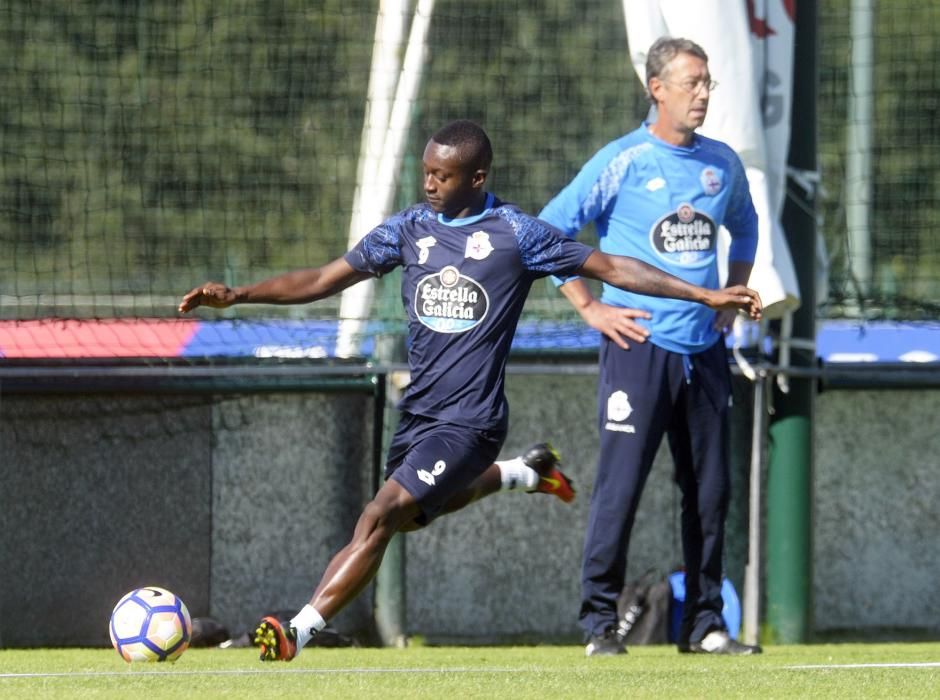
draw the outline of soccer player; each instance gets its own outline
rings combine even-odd
[[[532,281],[549,274],[583,274],[638,293],[673,296],[719,309],[743,309],[757,319],[762,305],[757,293],[742,286],[710,291],[687,283],[636,260],[603,254],[568,238],[483,189],[493,155],[488,137],[478,125],[461,119],[435,132],[423,154],[425,202],[408,208],[377,226],[344,256],[321,267],[289,272],[249,286],[231,288],[211,281],[185,294],[178,308],[183,313],[202,305],[221,308],[238,303],[305,304],[332,295],[362,280],[402,267],[402,296],[409,319],[408,360],[412,379],[400,404],[401,419],[387,455],[385,483],[362,512],[349,543],[329,563],[308,604],[286,626],[273,617],[263,618],[254,634],[263,660],[289,660],[374,578],[389,541],[396,532],[417,529],[496,490],[521,484],[536,490],[541,482],[560,483],[565,501],[569,487],[553,450],[538,444],[521,458],[494,465],[506,435],[508,407],[504,395],[505,365],[516,326]]]
[[[629,539],[641,493],[664,433],[668,435],[677,483],[683,495],[681,530],[686,573],[686,595],[678,644],[680,652],[749,654],[761,651],[731,639],[721,615],[722,553],[730,486],[728,453],[730,377],[723,334],[734,320],[733,310],[717,310],[679,299],[649,298],[605,282],[601,301],[595,300],[582,280],[569,279],[560,288],[590,326],[602,332],[598,394],[600,453],[583,553],[580,619],[587,642],[587,656],[625,653],[624,641],[617,635],[617,597],[624,585]],[[757,246],[757,221],[742,163],[729,145],[695,134],[705,119],[710,93],[715,87],[703,49],[690,40],[662,37],[649,48],[646,66],[648,96],[656,108],[656,119],[604,146],[542,211],[539,217],[573,237],[589,221],[595,222],[602,252],[636,257],[699,286],[719,288],[717,257],[718,229],[722,224],[731,232],[727,284],[733,288],[748,281]]]

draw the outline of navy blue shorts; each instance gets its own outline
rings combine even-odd
[[[452,497],[464,489],[496,460],[506,436],[506,430],[480,430],[403,412],[389,448],[385,469],[385,479],[393,479],[414,497],[422,511],[421,524],[427,524],[436,517]]]

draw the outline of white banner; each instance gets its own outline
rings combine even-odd
[[[747,171],[752,199],[759,218],[759,243],[750,285],[759,291],[765,306],[765,318],[778,318],[800,306],[799,286],[780,219],[784,200],[790,126],[795,0],[623,0],[631,62],[645,86],[646,51],[657,38],[665,35],[690,39],[701,45],[709,57],[709,70],[719,86],[710,96],[708,114],[700,133],[727,143],[738,153]],[[728,246],[729,238],[724,231],[721,245]],[[806,255],[815,255],[815,251],[801,251]]]

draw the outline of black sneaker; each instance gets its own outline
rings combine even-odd
[[[572,480],[559,469],[561,459],[559,453],[549,443],[539,443],[529,448],[522,457],[523,462],[539,474],[540,478],[539,483],[532,491],[554,495],[566,503],[571,503],[575,498],[575,491]]]
[[[617,633],[616,628],[611,627],[604,631],[602,635],[592,637],[585,648],[585,655],[589,657],[592,656],[599,656],[625,654],[627,651],[623,641]]]
[[[716,630],[709,633],[699,642],[693,642],[689,644],[687,650],[680,647],[680,651],[686,651],[692,653],[724,655],[750,655],[761,654],[763,649],[758,645],[749,645],[741,643],[731,638],[725,630]]]

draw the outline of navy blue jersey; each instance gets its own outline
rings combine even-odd
[[[401,295],[409,319],[408,348],[411,382],[399,406],[402,411],[477,428],[490,428],[505,425],[508,415],[504,392],[504,369],[514,333],[532,282],[547,275],[572,275],[578,271],[593,249],[563,236],[551,226],[488,194],[485,211],[475,216],[452,220],[434,212],[427,204],[418,204],[392,216],[365,236],[344,258],[354,269],[379,276],[399,266],[403,267]]]

